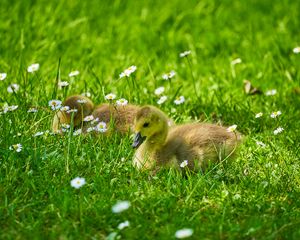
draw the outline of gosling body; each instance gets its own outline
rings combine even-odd
[[[213,124],[201,123],[193,123],[169,127],[167,123],[167,116],[160,110],[152,106],[145,106],[137,113],[134,126],[136,134],[134,146],[138,147],[133,158],[133,164],[139,169],[146,170],[163,167],[171,167],[181,169],[180,164],[187,159],[187,168],[194,170],[205,169],[209,163],[219,161],[231,155],[235,150],[240,141],[241,137],[239,133],[228,132],[227,128]]]

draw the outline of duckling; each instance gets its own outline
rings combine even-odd
[[[140,107],[135,105],[129,104],[122,106],[115,105],[109,104],[101,104],[95,107],[93,102],[89,98],[79,95],[75,95],[69,97],[64,101],[62,105],[68,107],[68,109],[58,111],[55,115],[53,120],[52,125],[53,132],[60,133],[61,131],[61,127],[65,124],[70,124],[72,115],[73,113],[73,123],[75,128],[84,126],[83,119],[87,116],[91,115],[100,122],[104,122],[110,125],[110,128],[114,130],[123,134],[130,132],[132,133],[134,118],[136,114]],[[90,124],[86,124],[83,128],[83,132],[86,132],[87,128]],[[75,109],[75,112],[71,111]]]
[[[185,163],[190,170],[205,170],[209,163],[223,159],[232,154],[241,139],[241,135],[238,133],[228,132],[226,128],[221,126],[205,123],[192,123],[169,127],[168,124],[168,118],[165,113],[153,106],[144,106],[137,112],[134,124],[135,138],[132,146],[137,149],[134,156],[133,161],[134,166],[139,169],[144,170],[156,169],[162,167],[173,167],[177,169],[184,166],[182,163]]]
[[[53,132],[58,133],[60,132],[60,129],[63,124],[70,124],[72,120],[72,115],[73,117],[73,121],[74,127],[78,127],[81,124],[84,117],[90,115],[93,111],[94,107],[94,103],[88,98],[84,96],[79,95],[75,95],[69,97],[64,101],[62,105],[68,108],[62,110],[62,109],[55,113],[52,124],[52,128]]]

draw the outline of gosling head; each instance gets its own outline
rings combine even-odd
[[[134,128],[135,134],[134,141],[132,145],[133,149],[138,147],[142,144],[144,140],[149,139],[154,136],[161,135],[164,137],[166,134],[163,133],[167,132],[167,128],[168,130],[167,118],[163,112],[156,108],[152,106],[147,106],[143,107],[137,112],[134,123]]]

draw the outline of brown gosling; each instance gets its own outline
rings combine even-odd
[[[134,156],[133,161],[134,166],[141,170],[157,170],[163,167],[172,167],[178,169],[188,168],[193,171],[200,170],[205,170],[209,163],[219,161],[232,155],[241,140],[241,135],[236,132],[230,132],[224,127],[212,124],[204,123],[192,123],[169,127],[168,124],[168,117],[161,111],[157,108],[152,106],[145,106],[140,109],[136,115],[134,126],[135,135],[134,142],[132,146],[137,149]]]
[[[61,131],[61,127],[65,124],[71,124],[73,117],[73,123],[74,127],[79,127],[82,122],[84,118],[85,117],[93,113],[94,106],[93,102],[88,98],[84,96],[79,95],[75,95],[69,97],[64,101],[62,105],[67,107],[70,109],[66,111],[58,110],[60,111],[56,112],[54,118],[53,117],[52,128],[53,132],[58,133],[62,132]]]
[[[88,98],[80,95],[69,96],[61,105],[69,107],[69,111],[61,110],[55,113],[52,124],[52,128],[53,132],[57,133],[61,133],[61,128],[66,124],[70,125],[72,120],[72,113],[73,115],[73,123],[75,128],[82,128],[83,132],[86,132],[88,127],[91,126],[89,122],[84,123],[84,118],[92,114],[93,118],[99,121],[89,121],[93,123],[92,126],[93,127],[97,126],[97,122],[105,122],[109,130],[108,133],[115,131],[124,134],[124,133],[133,132],[133,124],[135,116],[140,107],[135,105],[128,104],[123,106],[119,106],[111,104],[101,104],[98,106],[94,107],[94,103]]]

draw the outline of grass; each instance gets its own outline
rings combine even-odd
[[[300,102],[299,88],[300,80],[300,55],[293,54],[293,48],[300,45],[299,26],[299,2],[290,0],[204,1],[100,1],[35,0],[13,1],[3,0],[0,6],[0,72],[7,73],[7,78],[0,82],[0,105],[19,105],[17,110],[0,115],[0,207],[1,239],[105,239],[111,232],[116,232],[121,239],[175,239],[175,231],[186,227],[195,230],[191,239],[300,239],[300,204],[299,200],[300,172],[299,168]],[[153,178],[134,169],[130,162],[133,155],[130,136],[123,137],[116,135],[108,137],[42,135],[38,137],[32,137],[36,132],[50,129],[53,113],[47,105],[50,99],[64,99],[67,95],[90,92],[95,103],[105,102],[104,95],[112,92],[137,104],[156,104],[158,99],[153,90],[160,86],[165,86],[168,100],[160,107],[178,123],[195,120],[221,123],[225,125],[237,124],[245,139],[235,160],[211,167],[207,172],[191,175],[185,178],[175,171],[163,170]],[[243,79],[247,79],[264,92],[270,89],[277,89],[277,94],[273,96],[259,95],[248,96],[243,91]],[[111,208],[118,200],[128,200],[132,204],[128,210],[119,214],[112,213]],[[119,74],[130,65],[137,65],[137,70],[131,80],[119,79]],[[70,181],[77,176],[85,177],[87,184],[77,190],[70,187]],[[176,75],[169,84],[160,77],[171,70],[176,70]],[[36,62],[40,63],[40,69],[32,74],[26,72],[27,66]],[[20,84],[20,90],[12,94],[7,92],[7,87],[12,83]],[[71,82],[64,91],[57,88],[58,79]],[[24,148],[19,153],[9,150],[10,146],[20,142]],[[181,105],[175,105],[172,100],[182,94],[187,100]],[[126,220],[130,221],[130,226],[122,230],[117,229],[118,224]],[[73,80],[68,77],[69,72],[76,69],[81,72]],[[269,117],[272,111],[281,110],[282,115],[275,119]],[[178,54],[186,50],[193,52],[186,58],[180,58]],[[27,113],[28,107],[38,107],[38,113]],[[242,62],[233,66],[229,63],[236,58],[241,58]],[[280,126],[285,130],[274,136],[273,131]],[[267,146],[263,148],[256,145],[256,141],[263,141]],[[254,117],[257,112],[264,112],[263,117],[258,119]],[[67,159],[70,172],[66,171]]]

